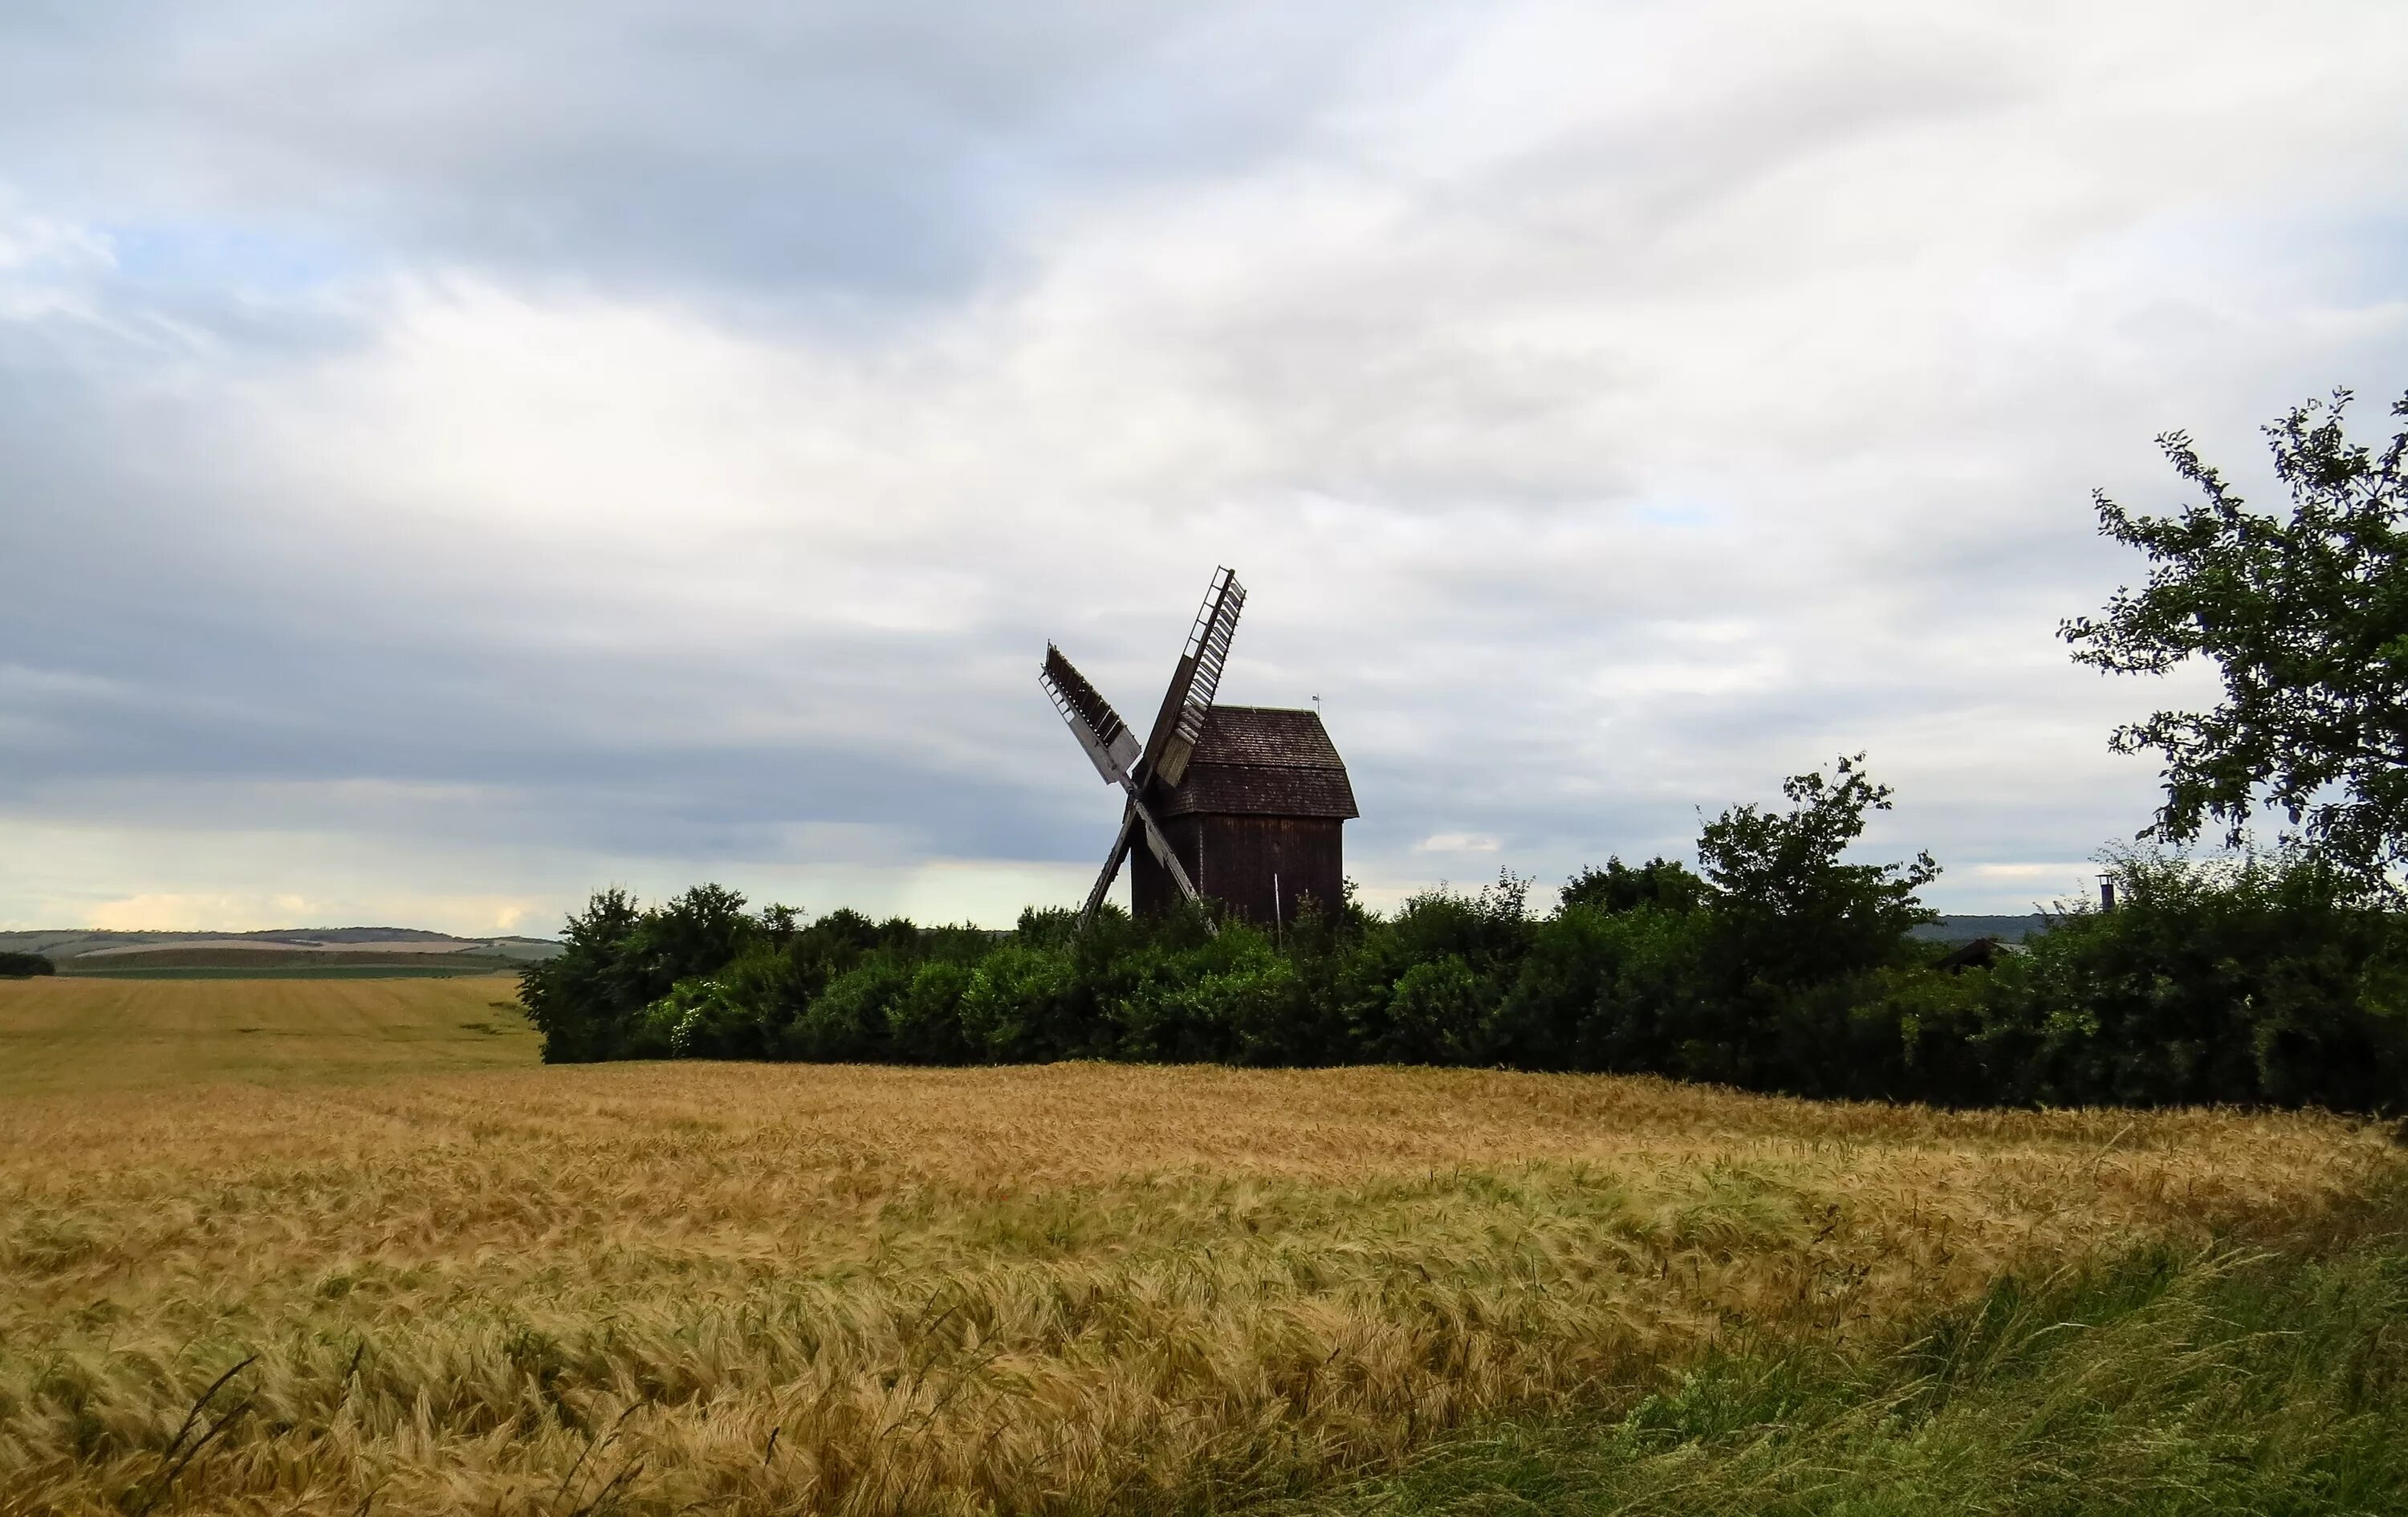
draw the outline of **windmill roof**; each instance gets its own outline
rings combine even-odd
[[[1342,819],[1359,816],[1343,762],[1314,710],[1214,705],[1207,713],[1199,737],[1182,780],[1159,808],[1163,815],[1240,814]]]

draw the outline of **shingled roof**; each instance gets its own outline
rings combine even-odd
[[[1314,710],[1217,706],[1211,708],[1182,781],[1157,809],[1162,815],[1228,814],[1345,819],[1360,816],[1343,764]]]

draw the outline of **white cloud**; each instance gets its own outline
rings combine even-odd
[[[1451,832],[1431,835],[1414,845],[1414,852],[1427,853],[1496,853],[1501,846],[1498,838],[1490,835]]]
[[[106,237],[66,220],[32,213],[17,207],[6,182],[0,180],[0,322],[23,322],[87,314],[85,289],[92,278],[112,267],[114,260]]]

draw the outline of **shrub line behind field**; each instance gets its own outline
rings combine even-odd
[[[1029,910],[1010,935],[872,920],[844,909],[809,923],[782,906],[749,915],[735,892],[703,885],[652,909],[609,890],[566,924],[565,954],[524,969],[522,996],[552,1063],[672,1056],[970,1066],[1076,1059],[1312,1066],[1388,1063],[1653,1074],[1813,1096],[1919,1100],[1946,1106],[2247,1105],[2389,1113],[2408,1100],[2408,923],[2358,879],[2300,852],[2206,863],[2138,853],[2114,864],[2120,908],[2059,911],[2045,933],[1985,964],[1942,963],[1943,949],[1913,940],[1933,864],[1855,865],[1842,856],[1889,795],[1853,761],[1786,783],[1787,811],[1739,806],[1702,829],[1701,875],[1666,859],[1583,872],[1544,918],[1526,910],[1527,881],[1507,875],[1478,894],[1429,890],[1384,919],[1342,901],[1273,931],[1190,914],[1141,923],[1111,911],[1082,930],[1068,912]]]

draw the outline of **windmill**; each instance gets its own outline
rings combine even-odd
[[[1308,894],[1334,906],[1343,889],[1339,825],[1357,813],[1344,768],[1315,711],[1216,706],[1214,698],[1247,593],[1229,568],[1220,567],[1212,578],[1143,746],[1111,705],[1050,641],[1039,681],[1104,780],[1123,792],[1123,814],[1114,840],[1080,915],[1082,923],[1092,921],[1138,840],[1146,846],[1137,862],[1135,900],[1140,913],[1211,895],[1240,915],[1276,923]]]

